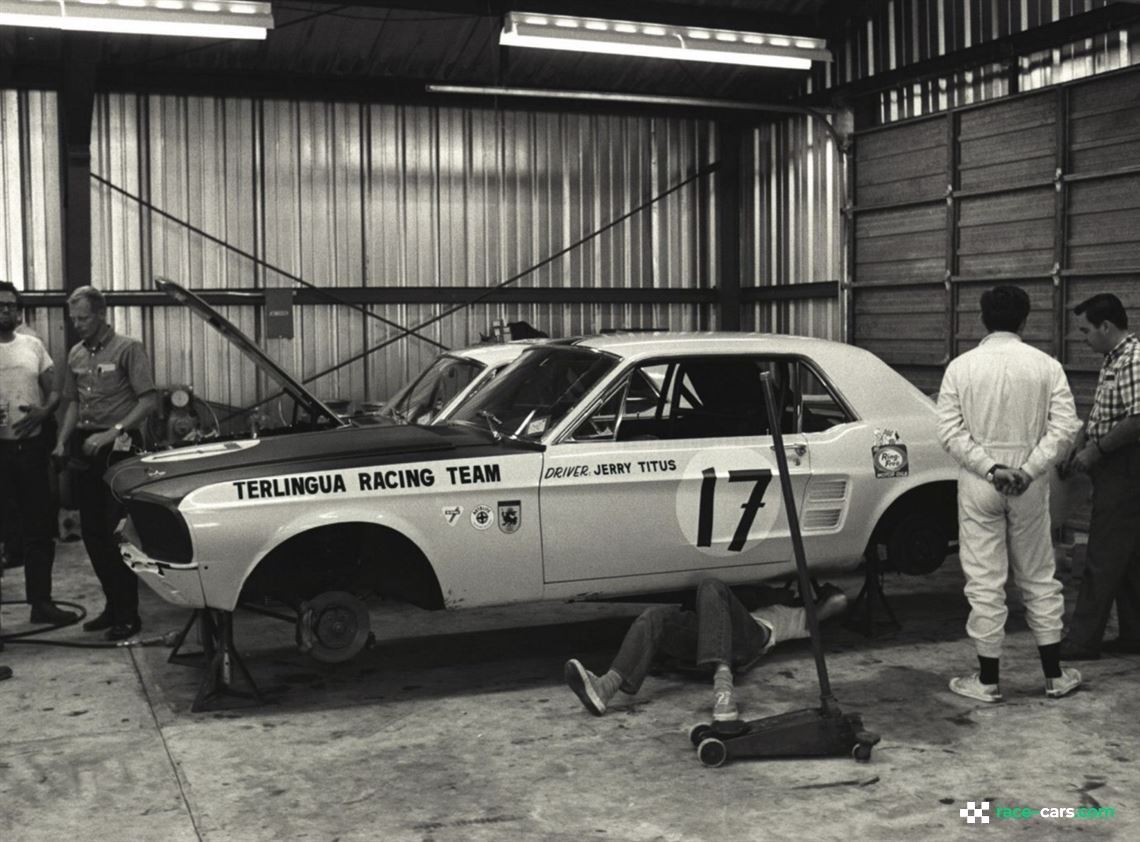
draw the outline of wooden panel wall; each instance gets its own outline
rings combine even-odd
[[[1088,408],[1100,360],[1074,335],[1072,307],[1098,291],[1114,292],[1124,301],[1133,327],[1140,325],[1140,71],[1129,70],[1000,101],[856,134],[854,268],[848,331],[856,344],[876,352],[928,393],[936,393],[946,362],[977,344],[985,332],[980,322],[979,294],[997,282],[1017,283],[1028,291],[1033,308],[1024,339],[1063,360],[1082,409]]]

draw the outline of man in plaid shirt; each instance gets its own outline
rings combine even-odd
[[[1140,653],[1140,341],[1129,330],[1124,304],[1113,294],[1097,294],[1075,307],[1077,326],[1091,349],[1105,355],[1090,416],[1062,467],[1066,471],[1088,472],[1093,482],[1093,509],[1089,536],[1087,562],[1067,638],[1062,643],[1062,660],[1092,660],[1100,657],[1101,652]],[[1119,637],[1101,644],[1113,601],[1117,608]]]

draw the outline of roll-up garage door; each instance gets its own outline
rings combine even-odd
[[[1100,361],[1073,332],[1072,306],[1098,291],[1114,292],[1124,301],[1133,328],[1140,324],[1140,72],[1131,70],[856,134],[854,270],[849,329],[854,342],[880,355],[927,393],[936,393],[946,362],[977,344],[984,334],[978,301],[981,291],[998,282],[1016,283],[1026,289],[1034,305],[1024,339],[1065,362],[1081,410],[1089,406]]]

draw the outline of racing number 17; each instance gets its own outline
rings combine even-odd
[[[731,541],[728,547],[729,551],[738,552],[743,549],[759,508],[764,506],[763,499],[764,493],[772,478],[771,469],[750,469],[748,470],[729,470],[728,475],[728,482],[754,482],[749,499],[741,506],[742,514]],[[697,538],[697,547],[710,547],[712,542],[713,506],[717,476],[715,468],[707,468],[702,471],[702,483],[700,493]]]

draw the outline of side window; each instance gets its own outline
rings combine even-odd
[[[833,395],[829,389],[811,367],[801,362],[795,365],[799,370],[799,379],[801,402],[800,430],[805,433],[820,432],[852,420],[843,406]]]
[[[639,367],[612,393],[602,403],[574,432],[570,439],[577,441],[611,441],[616,439],[629,440],[636,438],[658,438],[650,431],[660,413],[668,414],[668,405],[664,403],[661,388],[669,374],[670,366],[662,364]]]
[[[771,366],[768,362],[757,358],[745,357],[702,358],[698,357],[680,361],[670,389],[670,415],[662,430],[662,438],[679,439],[750,436],[760,436],[769,434],[769,424],[761,374]]]
[[[615,437],[617,422],[628,387],[628,381],[602,402],[601,406],[586,419],[571,435],[570,440],[575,441],[612,441]]]
[[[795,364],[788,361],[739,356],[735,357],[691,357],[643,366],[636,369],[617,391],[610,394],[597,409],[572,435],[574,441],[681,439],[769,435],[770,425],[761,375],[766,372],[770,374],[777,403],[777,415],[785,432],[793,432],[797,421],[794,379]]]

